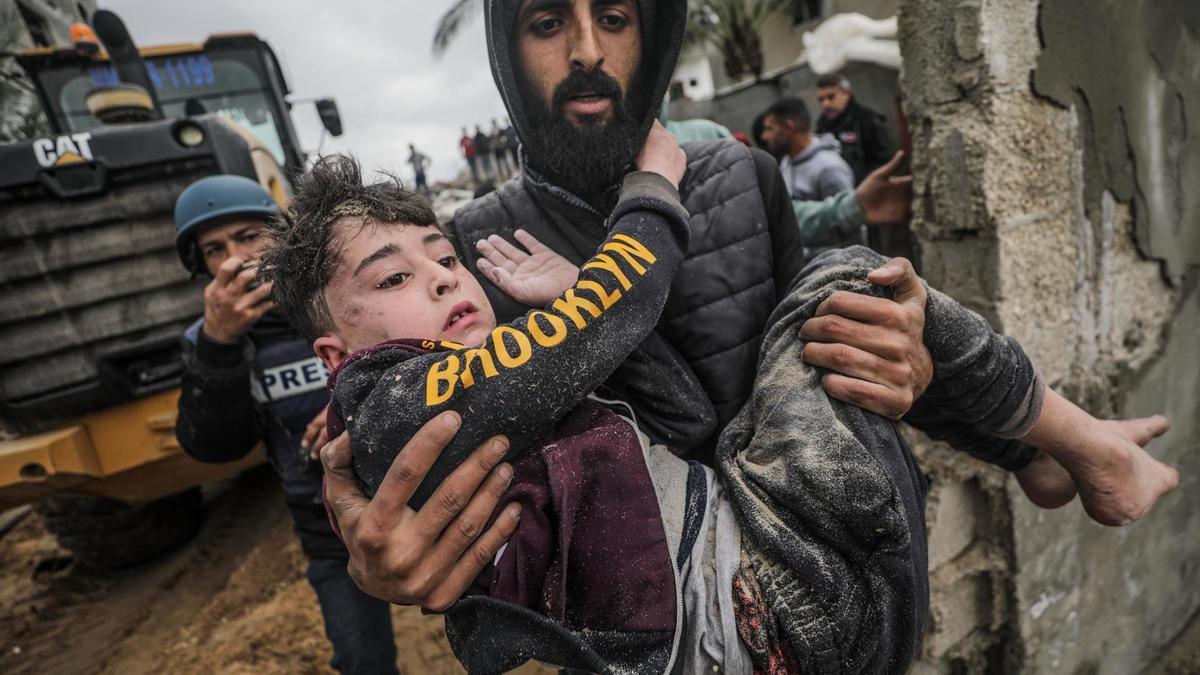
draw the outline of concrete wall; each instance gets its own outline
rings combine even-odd
[[[1200,117],[1195,81],[1200,68],[1200,10],[1186,1],[1150,3],[1011,0],[901,0],[900,27],[907,114],[914,139],[915,221],[926,279],[981,312],[999,329],[1020,339],[1051,385],[1099,416],[1168,414],[1174,426],[1151,450],[1179,468],[1184,482],[1144,521],[1118,530],[1090,522],[1077,503],[1051,513],[1034,508],[1002,473],[922,440],[918,445],[923,464],[934,480],[929,508],[933,603],[931,629],[915,672],[1135,673],[1151,664],[1200,609],[1200,455],[1194,440],[1200,430],[1200,227],[1196,143]]]

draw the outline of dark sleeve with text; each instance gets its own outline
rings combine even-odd
[[[425,477],[409,504],[418,509],[436,488],[483,440],[500,433],[510,437],[509,461],[527,450],[541,435],[601,384],[652,331],[661,314],[675,271],[688,250],[688,217],[673,186],[659,175],[637,171],[626,178],[621,197],[610,218],[611,229],[594,256],[582,266],[577,283],[549,305],[494,329],[481,347],[469,347],[445,342],[398,340],[350,356],[332,378],[334,408],[349,430],[356,471],[368,494],[375,492],[400,448],[426,422],[443,411],[454,410],[462,414],[463,426]]]

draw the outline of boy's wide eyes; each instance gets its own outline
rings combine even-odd
[[[413,274],[402,272],[396,272],[391,274],[375,285],[377,289],[386,289],[402,285]],[[454,269],[459,263],[459,258],[455,255],[447,255],[437,259],[437,263],[443,267],[449,269]]]
[[[389,288],[403,284],[404,282],[410,275],[406,273],[398,272],[390,275],[376,285],[377,288],[384,289]]]

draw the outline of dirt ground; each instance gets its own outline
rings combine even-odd
[[[77,568],[32,514],[0,540],[0,673],[118,673],[125,675],[160,673],[328,673],[330,654],[315,596],[304,577],[304,562],[277,485],[268,470],[258,469],[216,489],[210,497],[205,524],[196,539],[157,560],[134,569],[103,573]],[[404,673],[462,673],[449,649],[439,617],[422,615],[418,609],[393,607],[399,666]],[[528,666],[521,671],[528,673],[550,671]]]

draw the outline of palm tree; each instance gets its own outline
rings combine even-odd
[[[715,47],[722,57],[726,74],[734,81],[750,75],[757,81],[761,80],[764,63],[761,40],[761,33],[771,19],[779,19],[779,13],[789,9],[793,0],[692,0],[689,8],[686,46],[708,43]]]
[[[456,0],[449,10],[445,12],[439,20],[437,29],[434,36],[432,49],[434,56],[441,56],[455,37],[464,24],[477,14],[482,7],[482,0]]]
[[[19,27],[24,25],[13,5],[0,6],[0,143],[14,142],[47,135],[49,131],[49,124],[39,104],[32,85],[13,61],[12,51],[23,45]]]

